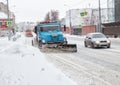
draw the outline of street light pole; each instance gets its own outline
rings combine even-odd
[[[11,36],[9,24],[10,19],[9,12],[9,1],[7,0],[7,10],[8,22],[8,39],[9,41]]]
[[[71,9],[68,10],[69,21],[69,25],[71,32],[71,34],[73,34],[72,21],[71,17],[72,19],[71,13]],[[65,3],[64,6],[68,7]]]
[[[99,1],[99,32],[102,32],[101,23],[101,11],[100,0]]]
[[[73,32],[71,20],[71,10],[69,10],[69,23],[71,31],[71,34],[73,34]]]

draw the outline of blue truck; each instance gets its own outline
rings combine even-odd
[[[73,49],[75,49],[71,51],[77,51],[76,44],[68,44],[67,41],[66,36],[65,38],[61,29],[61,24],[58,22],[42,22],[38,24],[37,25],[35,28],[35,32],[37,36],[36,38],[40,47],[42,47],[44,45],[48,45],[48,47],[51,46],[60,47],[65,49],[65,50],[69,48]]]

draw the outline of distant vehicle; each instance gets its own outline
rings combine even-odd
[[[105,47],[110,48],[111,43],[109,39],[103,34],[98,32],[94,33],[91,33],[87,34],[85,39],[84,42],[85,47],[88,47],[89,46],[93,48],[98,47]]]
[[[25,35],[28,37],[32,37],[33,35],[32,34],[32,30],[28,29],[25,31]]]

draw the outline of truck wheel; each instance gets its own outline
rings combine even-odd
[[[63,44],[67,44],[67,40],[66,42],[65,40]]]
[[[35,38],[38,43],[38,39],[36,35],[36,38]]]
[[[42,47],[42,41],[40,39],[39,44],[39,46]]]
[[[84,41],[84,46],[87,47],[86,41],[85,43]]]
[[[67,44],[67,40],[64,36],[64,39],[63,44]]]

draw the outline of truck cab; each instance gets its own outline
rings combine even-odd
[[[40,45],[45,44],[61,44],[66,43],[67,45],[67,40],[66,39],[63,35],[63,32],[61,30],[61,24],[58,22],[50,22],[48,23],[42,23],[38,24],[36,28],[37,28],[37,40],[38,40]]]

